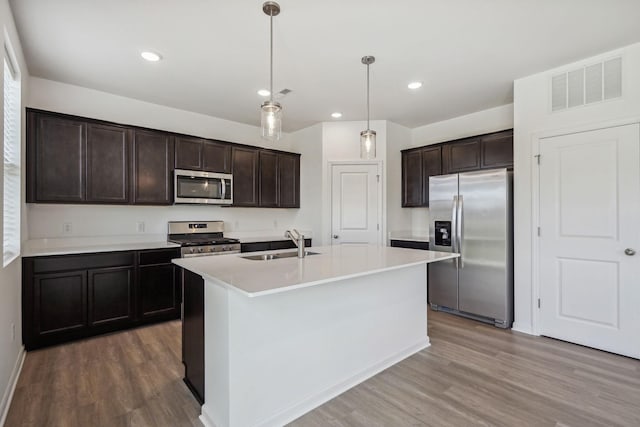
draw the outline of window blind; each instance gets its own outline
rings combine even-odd
[[[20,254],[20,189],[21,185],[20,158],[20,128],[21,112],[20,82],[17,72],[10,62],[5,49],[4,70],[4,138],[3,149],[4,157],[3,180],[4,187],[3,200],[3,266],[6,266]]]

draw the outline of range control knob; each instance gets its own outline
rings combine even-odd
[[[198,248],[198,252],[201,253],[203,252],[203,248]]]

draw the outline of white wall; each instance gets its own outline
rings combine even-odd
[[[9,399],[13,384],[16,378],[23,352],[21,333],[21,258],[19,257],[4,268],[0,267],[0,422],[1,426],[4,422],[4,417],[8,408]],[[7,0],[0,0],[0,38],[3,47],[7,42],[13,47],[21,74],[21,83],[23,104],[27,94],[28,84],[28,71],[24,60],[20,43]],[[0,173],[0,202],[1,204],[4,185],[2,178],[3,174]],[[0,103],[0,117],[4,117],[4,103]],[[3,95],[4,85],[0,83],[0,98],[4,99]],[[4,65],[0,64],[0,76],[4,77]],[[4,135],[4,121],[0,118],[0,128]],[[23,174],[22,185],[24,189],[24,155],[22,161]],[[23,211],[23,231],[26,228]],[[15,325],[15,338],[12,332],[12,325]],[[23,127],[22,144],[24,148],[24,129]],[[22,119],[24,124],[25,119],[23,115]],[[4,166],[0,165],[0,169]]]
[[[322,219],[323,241],[328,245],[331,238],[331,204],[330,183],[331,179],[330,162],[347,161],[360,162],[360,132],[367,128],[367,121],[323,122],[323,161],[322,165],[323,171],[323,200]],[[386,236],[386,188],[385,184],[387,177],[386,169],[387,141],[387,121],[370,121],[370,128],[376,131],[376,161],[382,162],[382,175],[381,179],[382,187],[382,236]]]
[[[388,232],[412,230],[412,209],[401,207],[402,200],[401,187],[402,189],[401,174],[402,169],[401,158],[401,150],[411,147],[412,130],[392,122],[387,122],[386,184],[387,192],[387,228]]]
[[[514,108],[513,104],[508,104],[443,121],[415,128],[412,131],[412,146],[422,146],[466,137],[484,134],[512,128],[514,123],[513,114]]]
[[[514,329],[536,334],[537,309],[533,302],[537,300],[532,281],[532,263],[534,239],[536,238],[534,218],[536,184],[533,179],[535,165],[533,155],[537,154],[538,138],[617,124],[624,122],[640,122],[640,43],[626,47],[555,69],[516,80],[514,88],[514,168],[515,273],[515,318]],[[619,55],[623,56],[623,98],[575,108],[551,114],[550,101],[550,82],[552,75],[605,60]]]
[[[322,208],[323,180],[323,163],[322,159],[323,145],[323,125],[319,123],[291,134],[290,137],[294,151],[301,153],[300,200],[300,208],[297,213],[296,224],[299,224],[301,229],[312,231],[314,245],[319,246],[324,244],[322,228]]]
[[[514,127],[513,104],[508,104],[439,122],[412,129],[412,140],[411,145],[415,147],[433,144],[452,140],[467,137],[509,129]],[[405,208],[411,211],[411,230],[416,233],[424,234],[428,232],[430,218],[428,208]]]
[[[64,205],[28,204],[29,239],[60,237],[81,237],[136,234],[136,222],[145,221],[145,235],[165,235],[167,220],[225,220],[225,230],[231,232],[243,232],[252,231],[268,235],[279,235],[291,227],[307,230],[312,228],[311,221],[294,209],[224,208],[217,206],[171,206],[161,207],[126,206]],[[71,114],[103,120],[170,131],[246,144],[290,151],[297,151],[292,147],[297,141],[286,133],[281,141],[271,144],[261,138],[259,128],[248,125],[141,101],[94,90],[37,78],[31,78],[28,107]],[[63,235],[63,225],[66,221],[72,223],[72,233]],[[309,159],[303,158],[302,175],[309,165]]]

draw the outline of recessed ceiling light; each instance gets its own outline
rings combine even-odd
[[[408,88],[414,90],[418,89],[422,87],[423,83],[418,81],[416,81],[408,84]]]
[[[259,95],[265,97],[270,95],[270,91],[265,89],[261,89],[257,92],[258,94]]]
[[[149,51],[142,51],[141,54],[142,58],[148,61],[152,62],[156,62],[162,59],[161,55],[157,53]]]
[[[336,118],[340,118],[342,117],[342,113],[338,112],[335,112],[331,114],[332,117],[338,119]]]

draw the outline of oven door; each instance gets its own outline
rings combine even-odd
[[[232,195],[232,175],[206,172],[176,169],[174,172],[174,203],[179,204],[183,203],[196,204],[232,204],[233,200]]]

